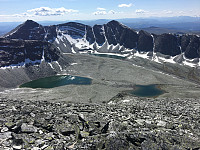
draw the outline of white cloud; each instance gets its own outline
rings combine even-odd
[[[111,10],[107,13],[110,14],[115,14],[117,13],[113,10]]]
[[[117,13],[113,10],[108,10],[110,11],[97,11],[92,14],[95,15],[106,15],[111,14],[115,14]]]
[[[119,4],[118,7],[130,7],[134,4],[131,3],[129,4]]]
[[[169,10],[164,10],[163,12],[166,14],[173,14],[173,12]]]
[[[24,13],[18,14],[14,14],[10,16],[17,17],[31,17],[35,16],[30,14],[26,12]]]
[[[92,14],[94,15],[106,15],[108,13],[105,11],[97,11]]]
[[[149,12],[142,9],[138,9],[134,12],[137,14],[143,14]]]
[[[52,16],[63,15],[65,14],[78,12],[78,10],[69,9],[63,8],[65,7],[57,8],[41,7],[40,8],[30,9],[32,10],[27,10],[28,13],[33,13],[33,15],[40,16]]]
[[[97,10],[104,11],[107,9],[98,7]]]
[[[32,10],[27,10],[26,12],[18,14],[6,15],[2,15],[0,16],[7,17],[15,17],[19,18],[28,17],[45,16],[58,16],[70,13],[74,13],[79,12],[78,10],[68,9],[63,8],[65,7],[57,8],[41,7],[40,8],[30,9]]]

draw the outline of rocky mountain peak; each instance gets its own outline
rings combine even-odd
[[[137,32],[135,30],[128,27],[115,20],[113,20],[103,25],[94,25],[93,27],[83,24],[75,22],[70,22],[62,24],[49,26],[43,26],[31,20],[28,20],[10,32],[6,35],[4,37],[11,39],[36,40],[47,41],[55,45],[60,51],[70,53],[77,53],[84,50],[96,50],[100,52],[120,53],[121,51],[119,47],[122,47],[126,49],[134,49],[140,52],[152,52],[159,53],[170,56],[174,56],[179,55],[183,53],[187,58],[191,59],[200,57],[200,39],[198,36],[190,35],[185,35],[165,34],[159,35],[151,34],[145,31],[141,31]]]
[[[30,28],[34,27],[32,28],[37,27],[42,26],[36,22],[32,20],[28,20],[24,22],[21,27],[25,26],[29,28]]]
[[[28,20],[26,21],[22,24],[18,26],[13,30],[5,35],[4,36],[4,37],[12,39],[16,39],[33,40],[41,40],[43,39],[44,31],[45,33],[44,28],[44,27],[36,22],[35,22],[31,20]]]
[[[108,21],[107,25],[112,25],[110,24],[115,25],[121,25],[121,23],[115,20],[113,20],[109,22]]]

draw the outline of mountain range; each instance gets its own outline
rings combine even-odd
[[[0,67],[5,67],[11,65],[20,65],[26,63],[30,63],[34,64],[42,61],[42,59],[49,62],[57,60],[59,56],[59,53],[105,53],[120,54],[129,57],[137,56],[153,60],[159,63],[168,62],[184,64],[194,66],[199,66],[200,50],[200,38],[198,35],[180,34],[171,34],[167,33],[159,35],[149,33],[143,30],[137,31],[124,25],[124,24],[114,20],[102,25],[98,25],[90,26],[75,22],[70,22],[62,24],[46,26],[43,26],[31,20],[28,20],[3,36],[0,40],[0,47],[1,51],[0,62]]]

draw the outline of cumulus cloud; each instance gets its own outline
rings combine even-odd
[[[115,14],[117,13],[113,10],[109,10],[111,11],[106,12],[108,11],[97,11],[92,14],[94,15],[106,15],[111,14]]]
[[[142,9],[138,9],[134,12],[137,14],[143,14],[149,12]]]
[[[130,7],[134,4],[131,3],[129,4],[120,4],[117,6],[121,8],[124,7]]]
[[[163,12],[166,14],[173,14],[173,12],[169,10],[164,10]]]
[[[108,13],[105,11],[97,11],[92,14],[94,15],[106,15]]]
[[[95,15],[103,15],[114,14],[117,13],[113,10],[106,11],[106,9],[104,8],[97,8],[97,11],[92,14]]]
[[[63,8],[65,7],[57,8],[41,7],[40,8],[30,9],[32,10],[27,10],[28,13],[33,13],[33,15],[40,16],[50,16],[63,15],[69,13],[74,13],[79,11],[77,10],[69,9]]]
[[[26,12],[18,14],[9,15],[8,18],[9,16],[12,17],[28,17],[43,16],[57,16],[66,14],[71,13],[75,13],[79,11],[77,10],[71,9],[67,9],[63,7],[59,8],[55,8],[43,7],[39,7],[41,8],[30,9],[32,10],[27,10]]]
[[[117,13],[113,10],[111,10],[107,13],[110,14],[115,14]]]
[[[17,14],[10,15],[13,17],[31,17],[35,16],[30,14],[26,12],[25,13]]]
[[[97,10],[104,11],[107,9],[98,7]]]

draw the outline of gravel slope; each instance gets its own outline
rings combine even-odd
[[[57,102],[39,101],[25,101],[6,99],[0,99],[0,131],[0,149],[20,149],[45,150],[84,149],[108,149],[112,150],[129,149],[143,149],[147,150],[154,149],[171,149],[182,150],[189,149],[196,150],[200,149],[200,122],[199,118],[200,110],[200,99],[154,99],[138,98],[125,95],[118,95],[111,100],[108,104],[80,103]]]

